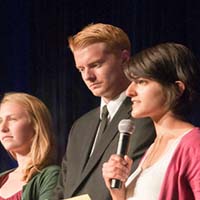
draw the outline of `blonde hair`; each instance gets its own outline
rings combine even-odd
[[[21,179],[27,182],[39,171],[46,166],[54,163],[55,155],[55,150],[54,137],[52,123],[52,119],[50,113],[48,109],[42,101],[35,97],[31,95],[24,93],[6,93],[1,101],[1,105],[2,104],[6,102],[13,102],[23,106],[26,111],[35,131],[30,149],[29,155],[29,160],[24,170],[24,177]],[[9,152],[16,160],[16,156],[14,152]]]
[[[69,46],[72,52],[76,51],[75,50],[87,47],[87,46],[95,43],[102,42],[106,44],[109,51],[114,53],[118,50],[126,50],[131,51],[131,44],[128,35],[121,29],[115,26],[109,24],[97,23],[95,24],[90,24],[85,27],[79,32],[75,35],[68,38]]]

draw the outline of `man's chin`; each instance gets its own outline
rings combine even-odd
[[[99,97],[103,96],[103,95],[100,91],[94,90],[90,90],[94,96]]]
[[[101,97],[102,95],[101,94],[96,92],[92,92],[93,95],[97,97]]]

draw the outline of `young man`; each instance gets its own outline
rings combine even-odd
[[[109,192],[106,188],[102,175],[102,165],[112,154],[116,152],[119,137],[118,124],[123,119],[131,118],[131,100],[125,96],[125,91],[130,83],[124,74],[123,69],[130,57],[131,46],[130,41],[126,33],[119,28],[108,24],[97,23],[86,26],[82,31],[69,38],[69,45],[74,56],[76,67],[80,72],[83,80],[91,92],[96,96],[101,97],[101,106],[84,115],[74,123],[70,132],[66,153],[63,159],[62,165],[62,169],[58,185],[55,190],[54,200],[76,196],[83,194],[89,194],[90,198],[96,200],[106,200],[111,198]],[[154,127],[151,120],[148,118],[133,121],[136,127],[131,139],[131,145],[129,151],[129,155],[134,161],[133,171],[137,166],[139,161],[145,151],[153,141],[155,136]],[[101,120],[101,114],[105,104],[108,110],[107,125],[100,139],[97,137]]]

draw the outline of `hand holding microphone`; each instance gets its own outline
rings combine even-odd
[[[118,144],[117,150],[116,154],[122,157],[123,157],[127,154],[129,146],[130,137],[133,132],[134,132],[135,128],[135,127],[132,120],[128,119],[124,119],[122,120],[121,120],[118,126],[118,129],[120,133]],[[116,179],[112,179],[111,182],[110,187],[114,189],[115,188],[121,188],[121,184],[122,184],[120,180]]]

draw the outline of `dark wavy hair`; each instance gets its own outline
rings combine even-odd
[[[150,48],[148,48],[140,52],[133,57],[131,59],[129,63],[125,68],[125,73],[128,78],[132,80],[139,78],[145,78],[154,80],[161,84],[166,95],[166,103],[169,107],[173,113],[181,118],[185,118],[186,114],[191,111],[191,107],[195,101],[199,101],[200,97],[200,66],[198,61],[190,49],[185,46],[181,44],[173,43],[162,43]],[[185,87],[184,91],[181,95],[176,81],[180,81],[184,83]]]

